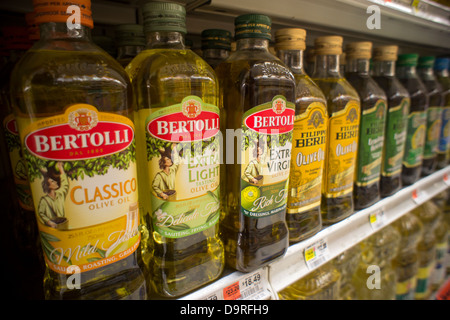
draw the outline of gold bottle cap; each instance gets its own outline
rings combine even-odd
[[[347,59],[351,60],[354,59],[370,59],[372,55],[372,42],[364,41],[366,42],[355,42],[349,43],[346,47],[346,51]]]
[[[339,36],[323,36],[315,39],[315,53],[318,55],[338,55],[342,54],[342,49],[343,37]]]
[[[395,61],[397,60],[398,52],[398,46],[392,45],[388,45],[386,46],[382,46],[374,48],[373,60],[376,61]]]
[[[306,30],[298,28],[284,28],[276,31],[275,36],[276,46],[277,50],[306,50],[306,45],[305,41],[306,39]]]

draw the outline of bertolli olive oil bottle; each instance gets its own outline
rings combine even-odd
[[[221,229],[225,244],[227,264],[232,268],[245,272],[254,270],[283,255],[288,247],[288,230],[285,218],[291,157],[292,140],[295,112],[295,80],[290,70],[276,57],[269,52],[268,48],[271,37],[271,20],[267,15],[247,14],[235,18],[235,36],[238,49],[215,69],[219,78],[222,102],[226,115],[223,133],[226,149],[224,159],[226,173],[224,183],[223,221],[221,221]]]
[[[144,28],[148,45],[130,63],[126,69],[130,76],[135,97],[134,101],[137,112],[137,143],[138,171],[141,178],[139,185],[143,214],[151,231],[147,251],[143,255],[149,267],[148,279],[157,295],[165,297],[178,297],[218,278],[224,268],[224,249],[219,234],[218,223],[220,216],[220,118],[218,81],[212,68],[194,52],[184,46],[184,38],[186,31],[185,19],[186,11],[182,5],[168,2],[149,2],[143,6]]]
[[[145,299],[147,295],[143,272],[140,266],[139,248],[140,242],[135,145],[135,134],[131,101],[131,88],[128,77],[120,64],[91,42],[90,30],[94,27],[89,0],[77,0],[69,2],[79,9],[68,8],[70,4],[37,0],[33,4],[41,34],[40,39],[18,62],[11,76],[11,100],[28,169],[28,174],[42,247],[47,268],[44,281],[44,291],[47,299]]]
[[[323,36],[315,39],[315,52],[316,56],[315,71],[312,77],[314,82],[318,85],[326,97],[329,120],[328,122],[326,155],[323,175],[321,208],[323,224],[328,225],[339,221],[354,213],[353,194],[354,173],[356,161],[360,120],[360,99],[357,92],[341,74],[339,66],[339,57],[342,53],[342,46],[343,38],[339,36]]]
[[[322,173],[324,164],[328,117],[325,96],[305,72],[303,66],[303,53],[305,49],[306,30],[296,28],[286,28],[277,30],[276,35],[276,43],[277,55],[291,70],[296,80],[296,108],[294,125],[288,194],[286,219],[288,224],[290,242],[297,242],[307,238],[320,231],[322,226],[320,206],[321,200]]]

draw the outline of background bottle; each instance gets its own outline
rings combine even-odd
[[[420,178],[422,170],[423,154],[425,145],[427,113],[429,102],[428,92],[416,72],[416,68],[418,61],[418,54],[400,54],[398,58],[396,71],[398,78],[402,84],[407,90],[410,96],[410,107],[408,119],[407,136],[405,146],[402,168],[402,184],[405,186],[413,184]]]
[[[438,222],[434,232],[436,239],[436,248],[435,267],[431,275],[431,290],[434,291],[436,290],[444,283],[446,274],[446,259],[448,248],[449,226],[444,219],[443,211],[439,210]]]
[[[117,56],[116,58],[123,67],[126,67],[131,60],[140,52],[145,48],[145,36],[142,25],[134,24],[123,24],[115,27],[114,31],[115,35],[115,43],[117,50]]]
[[[218,140],[220,115],[218,81],[212,68],[202,59],[184,45],[184,37],[186,33],[185,8],[180,4],[165,2],[149,2],[142,7],[147,44],[146,48],[131,61],[126,70],[130,76],[136,99],[137,121],[137,143],[138,171],[144,178],[140,180],[141,204],[150,233],[148,252],[143,253],[149,266],[148,280],[157,294],[164,297],[177,297],[219,278],[224,266],[224,247],[219,235],[220,199],[220,145]],[[203,121],[204,126],[185,125],[189,121]],[[185,130],[170,132],[170,128],[182,126],[184,121]]]
[[[385,128],[387,108],[387,98],[384,92],[372,78],[369,74],[369,61],[371,57],[372,47],[372,42],[354,42],[348,44],[346,48],[347,63],[345,76],[347,80],[355,89],[359,95],[361,106],[360,123],[358,143],[358,148],[355,171],[355,182],[353,192],[355,209],[363,209],[373,204],[380,199],[380,178],[382,155],[385,137]]]
[[[421,56],[419,59],[417,72],[428,92],[429,102],[429,106],[427,112],[427,126],[424,150],[422,169],[422,176],[427,176],[435,171],[437,164],[437,155],[442,123],[442,109],[444,102],[441,85],[437,80],[434,74],[433,68],[435,60],[435,57],[431,56]]]
[[[228,58],[231,50],[231,42],[232,36],[230,31],[219,29],[208,29],[202,31],[201,35],[202,47],[202,56],[205,61],[210,64],[213,69],[217,67],[217,65]]]
[[[409,93],[403,86],[396,77],[395,70],[398,48],[397,46],[381,46],[374,49],[374,63],[373,78],[384,91],[387,97],[388,110],[387,111],[385,136],[381,169],[380,186],[380,193],[382,197],[390,196],[399,190],[402,186],[401,174],[402,170],[402,161],[403,157],[407,131],[407,126],[410,103]]]
[[[269,41],[271,37],[271,19],[266,15],[246,14],[235,18],[235,38],[237,42],[237,49],[228,59],[220,64],[215,70],[220,80],[220,88],[226,117],[222,132],[227,146],[224,158],[226,175],[223,183],[224,195],[223,218],[221,229],[225,244],[228,264],[231,268],[246,272],[256,269],[283,255],[288,248],[288,231],[285,217],[286,213],[287,189],[292,141],[293,119],[295,115],[295,97],[296,83],[291,71],[276,57],[268,51]],[[256,116],[263,118],[270,116],[282,126],[272,126],[266,122],[255,122]],[[238,141],[235,145],[235,136]]]
[[[357,150],[360,119],[360,102],[358,94],[355,90],[342,75],[339,68],[339,56],[342,52],[342,46],[343,38],[339,36],[326,36],[315,39],[315,52],[316,56],[315,71],[312,78],[322,91],[327,99],[327,106],[329,118],[327,132],[327,149],[323,176],[321,209],[323,225],[328,225],[339,221],[354,213],[353,196],[353,184]]]
[[[339,298],[341,300],[356,300],[357,298],[356,291],[353,283],[352,278],[358,267],[361,256],[361,249],[358,243],[350,248],[346,250],[340,254],[332,260],[335,266],[341,275],[340,281]]]
[[[450,119],[450,79],[448,74],[448,70],[450,65],[450,58],[441,58],[437,57],[435,61],[434,68],[435,75],[442,88],[443,95],[442,120],[441,130],[440,134],[438,150],[437,161],[437,168],[440,169],[444,168],[449,162],[450,138],[450,127],[449,123]]]
[[[322,225],[320,208],[322,175],[325,151],[328,118],[325,98],[322,92],[305,72],[303,66],[303,53],[305,49],[306,30],[297,28],[278,29],[275,35],[277,55],[293,73],[296,81],[296,106],[288,192],[286,220],[288,224],[290,242],[297,242],[311,236],[320,231]]]

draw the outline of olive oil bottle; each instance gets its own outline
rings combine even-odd
[[[135,151],[131,87],[127,76],[120,64],[91,42],[92,17],[89,0],[74,0],[69,3],[78,6],[79,10],[70,11],[69,4],[36,0],[33,4],[40,31],[40,40],[22,57],[13,70],[11,80],[11,101],[28,167],[28,174],[42,247],[47,268],[44,279],[44,290],[46,299],[143,299],[147,298],[145,281],[140,263],[139,248],[140,242]]]
[[[358,146],[355,174],[355,182],[353,192],[355,209],[363,209],[373,204],[380,199],[380,178],[382,158],[385,136],[385,128],[387,108],[387,98],[385,93],[379,86],[369,73],[369,65],[372,54],[372,42],[354,42],[348,44],[346,48],[347,62],[345,77],[358,93],[360,98],[361,110]]]
[[[340,254],[332,260],[335,266],[341,275],[340,281],[339,298],[341,300],[357,300],[356,290],[353,283],[352,278],[358,267],[360,261],[361,255],[361,249],[358,243],[350,248],[346,250]]]
[[[145,36],[142,25],[134,24],[122,24],[115,27],[115,42],[117,50],[117,56],[116,58],[123,67],[125,68],[134,57],[144,49],[146,43],[145,40]]]
[[[219,78],[222,103],[226,114],[223,133],[226,148],[224,158],[226,175],[223,182],[224,194],[224,201],[222,210],[224,217],[221,223],[221,231],[225,244],[227,264],[232,268],[244,272],[254,270],[283,255],[288,248],[289,238],[286,220],[286,208],[291,157],[292,137],[295,116],[296,84],[293,74],[281,61],[268,50],[271,37],[271,20],[268,16],[256,14],[245,14],[235,18],[235,37],[237,44],[236,51],[215,69]]]
[[[289,238],[291,243],[300,241],[309,237],[320,231],[322,226],[320,206],[321,196],[322,175],[325,153],[328,118],[325,96],[305,72],[303,66],[303,53],[305,49],[306,30],[297,28],[278,29],[275,35],[277,55],[292,72],[296,80],[296,107],[291,158],[287,205],[287,213],[286,218],[289,230]]]
[[[130,77],[135,96],[134,102],[137,113],[137,142],[138,172],[141,177],[139,187],[145,219],[151,231],[148,250],[144,258],[149,267],[148,281],[160,297],[178,297],[216,279],[222,272],[224,265],[224,246],[219,236],[220,198],[220,118],[218,81],[212,68],[202,59],[184,45],[186,10],[181,4],[166,2],[150,2],[142,6],[147,45],[130,63],[126,69]]]
[[[417,248],[419,242],[422,236],[423,230],[422,222],[413,213],[409,212],[404,215],[391,224],[399,231],[401,237],[399,247],[399,251],[396,256],[392,261],[393,268],[395,269],[397,282],[396,283],[396,300],[414,300],[415,293],[417,285],[417,273],[419,269],[419,256]]]
[[[400,54],[398,58],[396,71],[398,78],[410,95],[410,109],[408,117],[407,137],[406,138],[402,168],[402,184],[405,186],[415,183],[421,176],[426,135],[427,119],[427,112],[429,104],[429,99],[427,89],[417,74],[416,69],[418,62],[418,54]]]
[[[450,58],[436,58],[434,69],[435,75],[442,88],[443,96],[442,118],[441,130],[439,140],[437,160],[437,169],[441,169],[447,166],[449,162],[450,158],[449,152],[450,150],[450,123],[449,125],[450,117],[450,80],[448,70],[450,66]]]
[[[217,67],[220,63],[228,58],[231,50],[231,32],[226,30],[218,29],[207,29],[202,31],[201,36],[202,48],[202,57],[213,69]]]
[[[417,72],[428,92],[429,102],[429,106],[427,112],[427,125],[425,142],[421,176],[426,176],[434,172],[437,166],[437,158],[442,122],[442,108],[444,104],[442,89],[434,74],[433,68],[435,60],[435,57],[431,56],[421,56],[419,59]]]
[[[329,120],[327,131],[327,143],[322,188],[322,199],[321,203],[322,221],[324,225],[329,225],[339,221],[354,213],[353,194],[353,185],[358,143],[360,119],[360,101],[358,93],[341,74],[339,64],[339,57],[342,53],[342,46],[343,38],[339,36],[327,36],[315,38],[315,52],[316,56],[315,71],[312,78],[326,96]]]
[[[381,197],[386,197],[392,195],[402,188],[401,174],[402,170],[402,161],[404,152],[407,130],[408,117],[410,105],[410,99],[409,94],[397,78],[395,72],[395,68],[398,52],[398,46],[381,46],[374,48],[374,63],[373,78],[384,91],[387,97],[387,103],[388,107],[387,112],[385,130],[385,135],[381,167],[380,188],[380,193]]]
[[[449,226],[444,219],[443,213],[441,210],[439,213],[437,225],[435,229],[434,234],[436,238],[436,248],[435,267],[432,272],[431,279],[431,290],[434,291],[436,290],[444,283],[446,274],[446,258],[448,247],[448,243],[447,243],[449,235]]]

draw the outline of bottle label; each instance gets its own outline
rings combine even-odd
[[[446,106],[442,108],[442,123],[439,138],[438,153],[445,154],[449,148],[450,140],[450,106]]]
[[[410,102],[410,98],[404,98],[399,105],[388,109],[386,124],[384,151],[382,166],[382,176],[392,176],[401,173],[402,167],[402,161],[404,154],[404,147],[406,138],[408,117]]]
[[[411,112],[408,117],[408,123],[407,136],[405,144],[403,163],[404,166],[409,168],[418,166],[422,164],[424,145],[425,145],[426,131],[427,114],[424,110],[419,112]]]
[[[386,100],[378,100],[372,108],[362,111],[362,114],[359,133],[359,137],[358,158],[356,170],[356,177],[355,181],[358,186],[366,186],[378,181],[380,178],[381,165],[385,131],[386,107]]]
[[[213,226],[218,222],[220,215],[219,205],[220,159],[219,130],[219,107],[204,102],[198,96],[187,96],[181,103],[162,108],[150,114],[146,119],[146,135],[148,170],[151,187],[150,193],[153,225],[155,231],[165,237],[172,238],[180,238],[200,232]],[[144,108],[142,112],[149,112]]]
[[[292,102],[288,102],[283,96],[279,95],[274,97],[272,101],[252,108],[244,114],[242,127],[241,162],[241,212],[246,216],[256,218],[265,217],[285,211],[287,202],[292,142],[295,113],[295,106]]]
[[[3,124],[4,134],[10,161],[14,181],[19,205],[25,210],[30,211],[34,211],[33,201],[27,174],[27,167],[25,159],[23,158],[23,154],[21,146],[20,137],[16,122],[13,114],[9,114],[4,119]]]
[[[427,115],[427,129],[424,150],[423,159],[429,159],[436,155],[438,150],[440,133],[442,121],[441,116],[442,118],[442,111],[441,107],[432,106],[428,108]]]
[[[416,285],[417,280],[415,276],[407,280],[399,282],[397,282],[396,289],[396,300],[414,300],[414,296]]]
[[[430,291],[431,279],[431,272],[433,269],[435,264],[434,261],[425,267],[422,267],[418,269],[417,278],[416,288],[414,297],[416,298],[414,299],[421,299],[425,298],[429,295]]]
[[[288,198],[287,213],[300,213],[320,205],[321,197],[321,190],[323,166],[325,155],[328,118],[325,105],[320,102],[313,102],[308,107],[304,113],[295,117],[294,125],[291,162],[291,168],[289,182],[289,191]]]
[[[28,173],[44,256],[49,268],[58,273],[71,273],[70,266],[77,265],[82,272],[105,266],[125,258],[136,250],[140,241],[140,233],[138,232],[139,216],[137,205],[137,192],[134,126],[130,119],[116,114],[100,112],[92,105],[84,104],[75,104],[66,109],[66,113],[33,121],[28,118],[17,118],[26,161],[28,166]]]
[[[327,141],[328,139],[328,145],[327,154],[324,169],[325,167],[322,189],[326,197],[331,198],[335,198],[352,192],[353,188],[354,174],[357,151],[359,130],[360,118],[360,105],[358,101],[349,101],[343,110],[333,113],[329,121]]]

